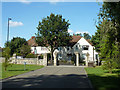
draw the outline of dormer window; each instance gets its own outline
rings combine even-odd
[[[76,44],[76,50],[78,50],[78,46]]]
[[[89,45],[83,45],[82,48],[84,50],[88,50],[89,49]]]
[[[61,47],[58,47],[58,50],[61,51]]]
[[[69,50],[69,47],[67,47],[67,50]]]

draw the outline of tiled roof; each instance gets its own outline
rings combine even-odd
[[[75,45],[82,37],[81,36],[77,36],[73,35],[72,38],[71,42],[70,40],[70,45],[71,47]]]
[[[82,37],[81,36],[77,36],[73,35],[72,38],[71,42],[78,42]]]
[[[30,38],[27,42],[29,46],[38,46],[38,45],[35,40],[35,36],[32,36],[31,39]]]
[[[93,45],[90,41],[90,39],[86,39],[86,40],[89,44],[93,46]]]
[[[71,42],[70,40],[70,45],[71,47],[75,45],[82,37],[81,36],[77,36],[73,35],[72,38]],[[38,45],[35,40],[35,36],[32,36],[31,39],[30,39],[26,42],[28,42],[28,45],[33,46],[38,46]],[[92,44],[89,39],[87,40],[86,40],[91,46]]]

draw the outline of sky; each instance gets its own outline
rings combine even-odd
[[[10,20],[9,35],[9,40],[10,40],[14,37],[19,37],[24,38],[27,40],[29,40],[33,35],[34,37],[36,32],[37,34],[37,28],[39,21],[42,21],[42,19],[48,16],[52,13],[56,14],[55,15],[59,14],[63,16],[64,19],[69,20],[70,25],[68,31],[71,35],[73,34],[86,32],[90,34],[91,36],[95,34],[96,30],[95,21],[98,20],[98,16],[97,16],[99,12],[101,6],[99,6],[97,2],[2,2],[2,39],[2,43],[0,43],[0,47],[4,47],[4,44],[7,40],[7,36],[8,20],[9,16],[12,20]],[[23,1],[25,0],[21,0]]]

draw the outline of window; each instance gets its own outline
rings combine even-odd
[[[67,47],[67,50],[69,50],[69,47]]]
[[[59,58],[62,57],[61,53],[59,53],[58,56]]]
[[[76,49],[77,51],[78,47],[76,44]]]
[[[82,53],[82,57],[84,60],[86,56],[85,52],[83,55]]]
[[[98,58],[98,54],[96,54],[96,61]]]
[[[58,47],[58,50],[61,51],[61,47]]]
[[[88,50],[89,48],[89,46],[87,45],[83,45],[82,48],[84,50]]]

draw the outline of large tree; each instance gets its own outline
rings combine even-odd
[[[29,54],[31,51],[30,46],[26,45],[23,44],[21,48],[20,47],[20,52],[23,57],[26,57],[28,53]]]
[[[53,60],[53,53],[55,49],[61,46],[65,46],[69,44],[69,42],[71,39],[70,34],[68,32],[69,24],[70,26],[69,20],[66,21],[63,17],[62,19],[62,15],[56,15],[52,13],[51,13],[49,17],[48,15],[45,19],[44,17],[41,22],[39,20],[38,28],[37,26],[38,31],[36,35],[36,43],[37,41],[38,45],[45,46],[50,46],[51,50],[50,49],[51,53],[51,60]]]
[[[5,43],[5,47],[9,47],[11,50],[10,54],[11,56],[15,53],[20,53],[20,49],[23,44],[27,45],[27,43],[26,39],[18,37],[12,37],[14,38],[10,41]]]
[[[98,52],[100,52],[100,39],[101,41],[100,34],[100,27],[97,27],[97,32],[96,30],[95,35],[92,35],[91,41],[94,46],[95,46],[95,50]]]
[[[99,13],[100,19],[107,19],[111,21],[115,29],[114,28],[115,42],[115,46],[117,49],[116,51],[115,49],[116,55],[115,54],[116,57],[115,61],[117,62],[119,69],[120,67],[120,10],[119,12],[120,8],[120,2],[104,2],[100,11],[100,15]],[[112,36],[113,35],[109,36],[112,37]]]
[[[115,61],[116,57],[115,56],[116,52],[115,51],[117,50],[115,38],[115,34],[113,34],[115,30],[115,28],[112,22],[108,20],[104,20],[103,23],[102,28],[101,28],[103,31],[102,30],[101,35],[100,48],[101,46],[100,51],[100,56],[102,60],[103,62],[104,60],[104,65],[103,63],[104,68],[109,70],[110,73],[112,73],[112,69],[116,67],[116,62]]]

